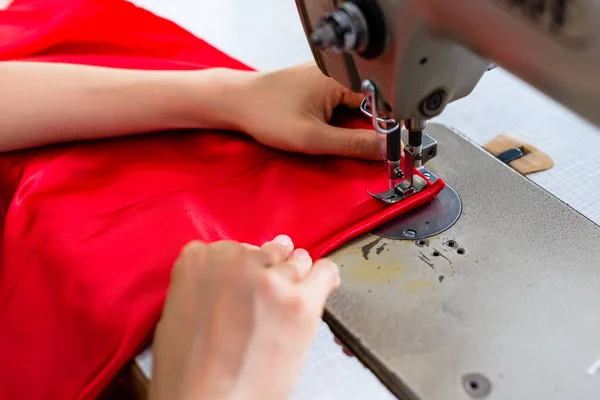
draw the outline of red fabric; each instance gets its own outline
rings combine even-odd
[[[141,350],[159,317],[173,261],[183,245],[194,238],[209,241],[229,239],[258,244],[284,232],[317,258],[388,220],[432,199],[445,186],[442,180],[397,206],[388,207],[370,198],[365,192],[385,185],[383,165],[335,157],[314,157],[286,154],[264,147],[242,134],[204,131],[161,134],[57,146],[0,156],[0,194],[4,223],[2,265],[0,271],[0,399],[88,399],[96,397],[123,365]],[[217,66],[249,69],[176,25],[121,0],[18,0],[6,11],[0,12],[0,59],[27,59],[146,69],[199,69]],[[342,117],[342,124],[358,127],[365,123],[354,115]]]

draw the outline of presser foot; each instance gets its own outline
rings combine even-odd
[[[428,179],[430,179],[430,173],[423,165],[437,156],[437,150],[438,142],[427,134],[422,133],[422,148],[418,160],[422,165],[419,167],[415,167],[413,162],[414,156],[414,152],[410,145],[405,146],[404,157],[405,164],[404,171],[400,170],[395,176],[404,178],[400,183],[391,185],[391,188],[384,192],[374,193],[367,191],[367,193],[376,199],[384,202],[387,204],[395,204],[404,199],[424,189],[428,182],[418,174],[413,172],[415,169]],[[406,173],[412,168],[413,173]]]
[[[447,186],[431,201],[390,221],[375,229],[372,233],[382,237],[394,240],[413,240],[420,246],[426,246],[428,243],[426,239],[446,231],[456,223],[462,212],[462,202],[460,196],[451,186]],[[436,174],[424,167],[416,169],[433,184],[439,179]]]
[[[376,199],[388,204],[395,204],[410,196],[419,192],[427,186],[427,181],[418,175],[414,175],[412,185],[405,180],[384,192],[374,193],[367,191],[367,193]]]

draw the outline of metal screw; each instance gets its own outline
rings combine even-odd
[[[310,38],[313,45],[325,49],[330,47],[337,43],[337,39],[336,32],[334,28],[331,23],[323,23],[323,25],[316,28],[316,29],[312,34]]]
[[[416,237],[417,233],[417,231],[413,229],[408,229],[404,231],[404,235],[407,237],[412,238]]]
[[[426,171],[422,173],[424,174],[423,175],[428,178],[429,178],[431,177],[431,173],[427,171]]]

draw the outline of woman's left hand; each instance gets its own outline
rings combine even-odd
[[[247,94],[238,99],[242,103],[237,110],[241,110],[240,122],[242,129],[263,144],[280,150],[319,155],[339,155],[362,159],[377,160],[381,157],[376,135],[372,129],[355,129],[336,127],[329,124],[334,110],[337,106],[342,105],[352,108],[358,108],[363,98],[361,94],[354,93],[333,79],[324,75],[313,61],[278,71],[258,74],[249,82]]]

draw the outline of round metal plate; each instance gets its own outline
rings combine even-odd
[[[451,187],[447,185],[438,195],[435,199],[424,205],[401,216],[375,229],[373,233],[377,235],[396,240],[415,240],[428,238],[439,234],[447,230],[455,224],[459,218],[462,212],[462,202],[457,192]],[[438,178],[430,170],[423,169],[422,173],[427,176],[428,174],[430,179],[433,183]]]

